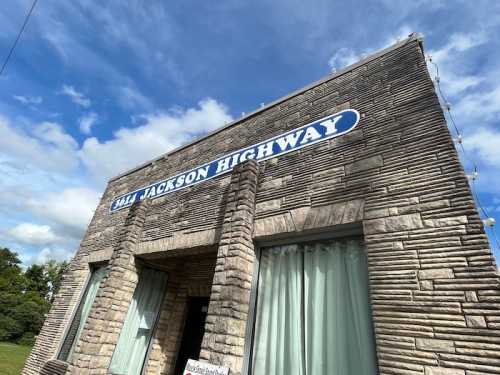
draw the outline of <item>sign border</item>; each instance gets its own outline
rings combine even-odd
[[[326,137],[318,139],[306,144],[294,147],[275,155],[268,156],[257,161],[260,162],[279,156],[284,155],[297,150],[319,143],[323,141],[341,136],[355,129],[359,123],[361,116],[359,112],[355,109],[346,109],[341,111],[340,111],[313,121],[284,133],[282,133],[272,137],[230,152],[220,157],[188,170],[167,178],[162,179],[150,184],[113,198],[109,208],[110,213],[114,213],[123,209],[130,207],[135,201],[129,204],[116,209],[112,209],[113,203],[122,198],[133,194],[161,183],[189,173],[224,159],[231,155],[243,150],[254,148],[260,145],[271,141],[293,132],[341,114],[345,112],[352,112],[356,114],[356,119],[354,123],[349,129],[342,132],[336,133]],[[154,196],[151,199],[157,198],[212,179],[223,175],[232,171],[233,167],[218,174],[215,174],[200,181],[194,181],[190,184],[181,186]]]

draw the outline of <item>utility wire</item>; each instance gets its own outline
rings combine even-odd
[[[10,59],[19,41],[21,36],[25,29],[31,15],[38,1],[39,0],[34,0],[30,9],[26,16],[23,24],[5,60],[0,70],[0,75],[2,75],[8,62]]]
[[[456,143],[458,143],[463,156],[467,160],[473,165],[473,173],[470,177],[471,184],[470,185],[472,194],[480,210],[486,219],[491,217],[488,212],[482,204],[479,198],[475,184],[475,181],[478,175],[478,170],[477,165],[473,159],[468,156],[462,141],[462,136],[451,111],[451,106],[443,92],[440,82],[439,68],[437,64],[433,61],[431,56],[428,56],[427,60],[433,65],[436,71],[435,81],[437,85],[438,92],[438,96],[441,100],[447,113],[451,123],[456,133],[457,137]],[[489,226],[490,229],[495,242],[496,247],[500,250],[500,242],[494,226]]]

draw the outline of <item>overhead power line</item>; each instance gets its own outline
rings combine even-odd
[[[22,26],[13,44],[10,49],[10,50],[5,59],[0,70],[0,75],[2,75],[8,62],[10,59],[23,33],[36,5],[38,1],[39,0],[34,0],[29,11],[26,16]]]

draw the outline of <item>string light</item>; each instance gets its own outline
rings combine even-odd
[[[441,87],[441,79],[438,65],[433,61],[432,57],[429,53],[427,56],[427,61],[435,67],[435,76],[434,80],[438,91],[438,96],[446,112],[456,134],[456,136],[453,140],[461,151],[464,158],[470,162],[473,168],[472,172],[466,176],[470,183],[471,191],[476,202],[485,218],[482,221],[485,228],[489,228],[494,239],[496,247],[500,250],[500,243],[495,228],[496,220],[490,216],[486,209],[482,204],[476,190],[475,183],[479,176],[478,167],[474,160],[468,156],[463,143],[463,138],[452,113],[452,106],[445,96]]]
[[[485,226],[492,227],[496,224],[496,220],[494,218],[490,217],[491,218],[484,219],[483,222]]]
[[[479,175],[477,171],[473,171],[473,173],[471,174],[466,175],[467,179],[470,181],[474,181],[478,178],[478,174]]]

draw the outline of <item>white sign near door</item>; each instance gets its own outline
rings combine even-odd
[[[212,364],[201,362],[191,359],[189,359],[184,370],[183,375],[229,375],[229,367],[217,366]]]

